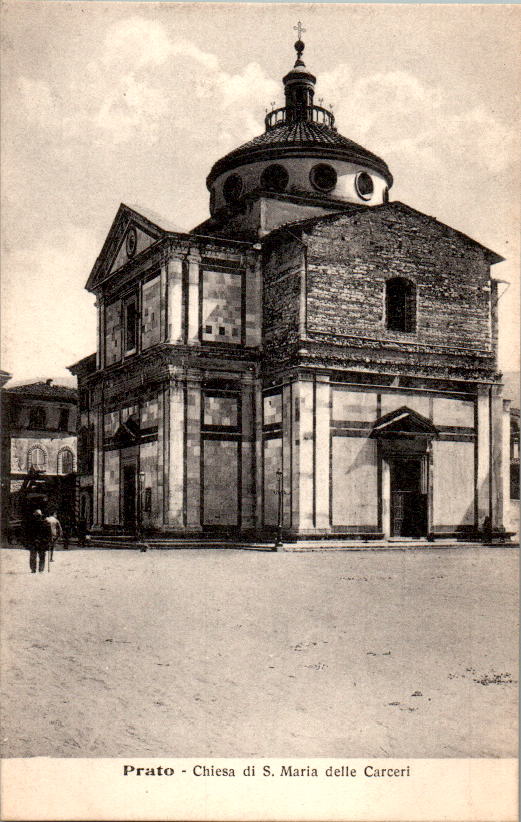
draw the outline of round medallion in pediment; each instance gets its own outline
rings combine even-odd
[[[128,257],[131,258],[135,255],[137,247],[137,234],[135,228],[131,227],[128,231],[126,237],[126,252]]]

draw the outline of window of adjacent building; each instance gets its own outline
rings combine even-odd
[[[69,409],[63,408],[60,411],[58,427],[59,431],[67,431],[69,422]]]
[[[27,465],[28,469],[32,468],[38,470],[44,470],[46,466],[46,454],[43,448],[39,446],[35,446],[30,448],[28,454]]]
[[[46,414],[45,409],[41,406],[33,406],[30,408],[29,421],[29,428],[34,429],[44,429],[46,426]]]
[[[125,353],[132,353],[137,349],[138,327],[138,321],[137,300],[133,298],[125,304],[124,328],[125,338]]]
[[[385,318],[386,328],[392,331],[411,333],[416,330],[416,291],[414,283],[404,278],[392,278],[386,282],[385,290]]]
[[[67,474],[71,473],[74,469],[74,458],[73,454],[71,450],[66,448],[61,450],[58,455],[58,474]]]

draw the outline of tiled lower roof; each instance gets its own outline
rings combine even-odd
[[[4,391],[21,396],[29,398],[33,398],[77,402],[77,389],[59,385],[49,384],[46,382],[37,382],[31,384],[5,388]]]

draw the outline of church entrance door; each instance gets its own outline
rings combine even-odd
[[[133,464],[123,466],[123,498],[122,502],[123,514],[123,524],[126,530],[130,531],[134,531],[136,524],[136,466]]]
[[[402,457],[394,456],[391,461],[391,536],[416,537],[425,536],[427,532],[427,514],[426,471],[425,458],[412,456]]]

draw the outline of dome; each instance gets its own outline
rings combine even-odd
[[[338,133],[332,111],[314,103],[316,78],[306,67],[301,58],[305,44],[299,39],[295,44],[297,59],[293,67],[283,78],[285,105],[267,113],[265,120],[265,132],[232,151],[214,163],[206,181],[210,194],[210,211],[213,217],[224,209],[244,207],[244,197],[276,197],[297,198],[302,207],[303,197],[310,207],[320,201],[320,207],[331,208],[336,204],[353,203],[373,206],[386,202],[393,179],[387,164],[380,158],[360,145]]]
[[[372,169],[384,177],[389,187],[393,184],[393,177],[386,163],[374,154],[353,141],[339,134],[334,127],[311,121],[300,121],[295,123],[277,125],[230,152],[214,164],[207,178],[208,189],[221,174],[246,164],[262,161],[272,161],[301,156],[304,150],[306,156],[342,160]]]

